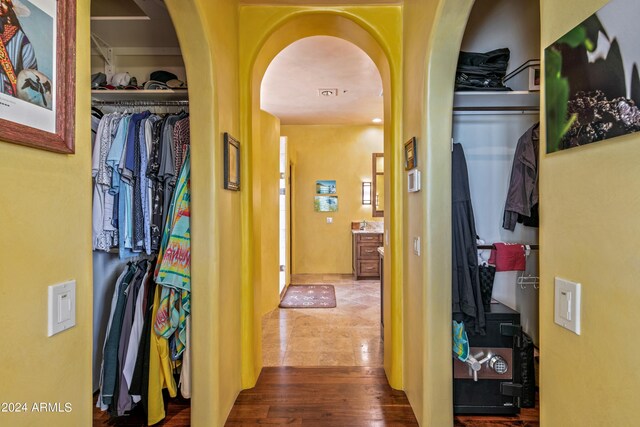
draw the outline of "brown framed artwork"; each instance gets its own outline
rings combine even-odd
[[[0,0],[0,140],[61,153],[74,153],[75,105],[75,74],[76,0]]]
[[[225,131],[224,136],[224,188],[229,190],[238,191],[240,190],[240,145],[239,141],[227,133]]]
[[[405,161],[405,170],[408,171],[417,167],[416,139],[417,138],[413,137],[407,141],[404,145]]]

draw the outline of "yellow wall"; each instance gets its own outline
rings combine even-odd
[[[3,326],[3,350],[0,360],[5,368],[0,387],[0,402],[28,402],[28,413],[0,413],[0,424],[9,426],[52,426],[91,425],[92,415],[91,369],[92,333],[91,214],[91,149],[89,119],[89,1],[79,0],[78,4],[77,47],[77,78],[75,155],[56,154],[0,141],[0,196],[3,201],[0,210],[0,236],[3,243],[0,247],[0,321]],[[76,327],[47,338],[47,286],[71,279],[76,279]],[[73,411],[64,414],[31,412],[31,405],[36,402],[70,402]]]
[[[405,263],[406,278],[404,296],[405,312],[405,390],[420,423],[424,426],[443,426],[452,424],[452,405],[451,346],[451,162],[450,147],[454,75],[459,48],[473,0],[444,0],[429,2],[418,0],[406,0],[404,7],[404,139],[417,136],[419,168],[422,172],[422,192],[414,194],[405,194],[404,201],[405,231],[403,240],[406,252]],[[414,256],[411,245],[414,237],[422,237],[422,257]]]
[[[385,369],[391,385],[396,388],[402,388],[402,263],[403,253],[400,241],[402,228],[401,206],[402,176],[401,141],[402,33],[402,8],[394,5],[376,6],[327,6],[319,7],[297,6],[247,5],[240,7],[240,21],[242,30],[240,34],[240,96],[243,112],[241,137],[248,141],[250,152],[252,141],[252,118],[259,105],[259,89],[261,80],[268,65],[278,52],[297,39],[314,35],[329,35],[343,38],[357,45],[371,57],[381,73],[385,98],[385,162],[389,176],[385,216],[385,222],[389,244],[385,261],[385,281],[391,285],[385,287],[385,299],[390,302],[389,309],[385,311]],[[253,348],[259,343],[254,315],[254,285],[252,227],[253,196],[247,192],[243,197],[243,268],[242,291],[243,386],[248,387],[255,383],[260,362],[256,357],[260,353]],[[249,160],[244,178],[251,183],[254,178]]]
[[[540,167],[541,231],[540,341],[541,383],[541,426],[637,426],[636,396],[640,390],[640,376],[637,366],[637,355],[640,345],[635,337],[635,326],[640,322],[638,276],[638,248],[637,237],[640,233],[640,223],[634,213],[640,209],[638,194],[640,171],[637,160],[640,155],[640,136],[636,134],[549,155],[543,153]],[[541,0],[542,48],[548,46],[607,2],[601,0],[569,0],[561,2]],[[578,336],[556,325],[553,319],[555,275],[582,283],[582,334]]]
[[[362,205],[362,181],[371,181],[372,171],[372,153],[383,151],[384,134],[382,126],[342,126],[319,125],[317,126],[282,126],[282,135],[288,137],[289,151],[296,155],[295,202],[292,213],[296,220],[294,235],[293,250],[295,255],[294,274],[352,274],[352,245],[351,222],[364,220],[373,221],[371,206]],[[317,180],[336,180],[338,203],[338,212],[314,212],[315,185]],[[327,224],[326,217],[333,217],[333,223]]]
[[[223,163],[222,136],[225,131],[239,137],[238,48],[238,23],[237,4],[236,0],[220,0],[213,2],[205,0],[166,0],[180,42],[190,85],[191,147],[192,172],[191,179],[192,203],[192,305],[193,327],[192,426],[223,425],[241,387],[241,334],[240,311],[241,241],[240,200],[243,193],[223,190]]]

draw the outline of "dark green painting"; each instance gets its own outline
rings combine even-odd
[[[637,0],[613,0],[563,36],[545,50],[545,64],[547,136],[547,152],[550,153],[640,131],[640,111],[637,106],[640,101],[640,81],[637,63],[640,59],[640,50],[637,33],[640,4]]]

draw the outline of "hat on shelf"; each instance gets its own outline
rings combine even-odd
[[[101,72],[97,72],[99,73],[92,74],[91,77],[91,87],[92,89],[96,89],[100,86],[106,85],[107,81],[106,75]]]
[[[174,74],[170,72],[162,70],[158,70],[151,73],[149,79],[150,81],[154,81],[163,83],[167,83],[168,81],[176,79],[177,81],[177,76]]]
[[[126,86],[130,84],[131,78],[131,77],[128,72],[120,72],[122,73],[118,73],[114,74],[111,80],[111,85],[116,86]]]
[[[167,85],[165,83],[158,81],[152,80],[148,80],[144,85],[144,90],[167,90],[169,89]]]
[[[169,88],[176,89],[182,89],[187,87],[185,82],[182,81],[178,79],[172,79],[168,81],[167,80],[166,84]]]

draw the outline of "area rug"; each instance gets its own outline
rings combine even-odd
[[[279,306],[281,308],[332,308],[336,307],[336,299],[334,285],[295,285],[291,284],[288,288]]]

